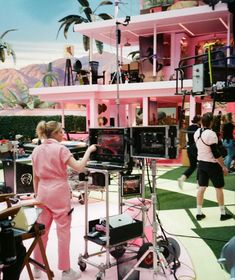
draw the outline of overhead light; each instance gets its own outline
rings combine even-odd
[[[190,34],[190,35],[194,36],[196,35],[192,32],[182,24],[180,23],[179,22],[179,26],[183,28],[184,30]]]
[[[228,26],[222,18],[219,18],[220,21],[224,26],[228,31]]]

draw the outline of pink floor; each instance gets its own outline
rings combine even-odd
[[[77,262],[79,254],[84,254],[84,247],[85,243],[83,238],[85,225],[85,209],[84,205],[79,204],[75,198],[73,201],[74,206],[73,219],[71,231],[72,235],[71,246],[71,263],[73,269],[79,269]],[[195,276],[193,272],[193,265],[189,256],[183,246],[179,242],[181,251],[179,259],[181,265],[176,272],[177,279],[194,279]],[[57,241],[55,227],[54,225],[50,234],[50,238],[47,251],[47,255],[50,266],[54,273],[55,277],[54,279],[61,279],[61,272],[57,268]],[[97,200],[91,199],[90,200],[88,211],[88,220],[104,217],[105,215],[105,202]],[[151,268],[146,270],[140,272],[139,280],[146,279],[159,279],[157,280],[166,279],[175,279],[169,270],[165,270],[165,276],[160,269],[154,278]],[[99,271],[95,266],[88,264],[85,271],[82,274],[82,279],[91,280],[95,280]],[[118,280],[117,267],[116,265],[105,270],[105,275],[103,275],[103,279]],[[94,256],[87,259],[98,265],[106,262],[106,255],[104,254]],[[88,254],[99,252],[101,247],[92,242],[88,242]],[[110,215],[118,214],[118,205],[110,203],[109,207],[110,211]],[[20,280],[25,280],[29,279],[26,269],[23,270]],[[43,272],[41,279],[47,279],[47,277]],[[111,257],[109,262],[114,263],[115,259]],[[130,248],[138,251],[138,247],[132,247]],[[128,271],[133,267],[129,265]],[[134,260],[133,265],[137,262]],[[25,246],[28,246],[27,242]]]

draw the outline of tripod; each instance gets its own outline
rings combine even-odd
[[[70,59],[66,59],[65,71],[64,76],[64,86],[69,85],[67,86],[74,85],[72,70],[71,60]]]
[[[115,10],[116,28],[116,73],[115,73],[117,77],[116,80],[116,85],[117,87],[116,92],[116,96],[117,114],[117,125],[119,128],[120,124],[120,102],[119,87],[120,79],[121,81],[119,58],[119,46],[121,42],[121,30],[119,29],[119,25],[121,24],[118,20],[119,4],[122,3],[121,0],[115,0]],[[122,25],[126,26],[129,24],[130,20],[130,16],[127,16],[124,22]]]
[[[119,63],[118,70],[116,72],[115,71],[111,80],[110,84],[114,84],[113,83],[116,77],[116,80],[120,80],[116,82],[122,84],[121,69],[121,67]]]
[[[156,207],[157,203],[156,194],[156,160],[152,158],[151,164],[152,176],[153,188],[153,192],[151,196],[153,208],[153,224],[152,228],[153,238],[153,242],[152,247],[151,245],[140,258],[134,266],[127,274],[123,279],[123,280],[127,280],[128,278],[133,272],[135,270],[141,271],[142,269],[146,269],[141,267],[141,263],[146,259],[144,258],[150,258],[150,257],[152,253],[153,265],[153,269],[152,267],[153,275],[153,280],[156,276],[157,278],[157,273],[159,272],[159,268],[162,269],[163,273],[166,274],[165,270],[169,268],[169,266],[158,244],[157,243],[157,239],[158,223],[156,219]]]

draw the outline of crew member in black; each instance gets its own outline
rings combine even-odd
[[[231,112],[226,115],[226,122],[223,124],[222,129],[223,146],[226,148],[227,152],[227,154],[225,158],[224,159],[224,163],[230,172],[230,170],[232,161],[235,154],[235,149],[234,142],[233,133],[235,126],[233,123],[232,116]]]
[[[197,150],[193,136],[195,132],[200,126],[201,116],[196,114],[191,122],[193,123],[188,127],[187,132],[187,153],[189,160],[190,164],[189,168],[185,170],[185,171],[179,179],[178,177],[178,182],[179,188],[181,188],[182,189],[184,181],[191,176],[194,171],[196,170],[197,166]]]

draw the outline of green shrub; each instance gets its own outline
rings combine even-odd
[[[61,121],[61,115],[55,115],[53,116],[0,116],[0,138],[10,139],[14,139],[16,134],[20,134],[24,136],[24,139],[31,139],[35,138],[35,130],[38,123],[42,120],[48,121],[52,120]],[[71,132],[69,131],[78,132],[82,132],[86,131],[86,117],[82,116],[77,116],[69,115],[65,117],[65,127],[66,131]]]

